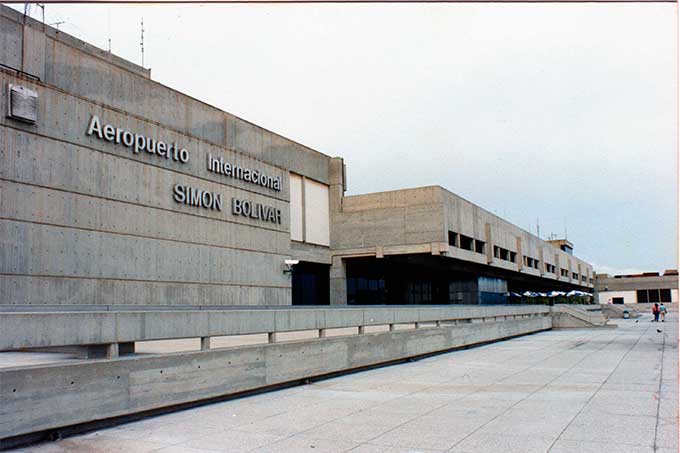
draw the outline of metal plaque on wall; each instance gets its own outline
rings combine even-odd
[[[12,84],[8,84],[8,111],[7,116],[14,119],[31,124],[35,124],[37,120],[37,92],[21,86]]]

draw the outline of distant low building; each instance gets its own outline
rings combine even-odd
[[[657,272],[647,272],[639,274],[623,275],[596,274],[595,283],[596,300],[602,304],[610,303],[615,304],[653,303],[660,302],[669,303],[678,301],[678,269],[670,269],[661,274]]]

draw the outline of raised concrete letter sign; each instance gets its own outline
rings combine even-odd
[[[101,139],[131,148],[136,155],[142,151],[144,151],[149,154],[179,162],[184,164],[188,162],[190,156],[188,150],[178,147],[176,143],[170,143],[148,137],[142,134],[134,133],[124,129],[113,126],[109,124],[102,125],[98,116],[92,115],[86,134],[89,136],[94,135]]]

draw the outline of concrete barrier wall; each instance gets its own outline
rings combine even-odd
[[[535,317],[502,321],[437,327],[298,341],[216,350],[148,356],[133,356],[110,360],[93,360],[67,364],[0,369],[0,443],[10,437],[123,415],[221,396],[263,387],[445,350],[550,329],[552,325],[551,316],[541,315]]]
[[[550,314],[550,308],[545,306],[446,306],[442,307],[392,307],[293,309],[279,309],[154,311],[44,312],[0,312],[0,351],[34,347],[45,347],[104,344],[165,339],[237,335],[349,327],[452,320],[489,319],[520,316],[544,316]]]
[[[575,305],[559,304],[551,307],[551,313],[553,320],[553,328],[579,328],[602,327],[607,323],[607,319],[599,305]]]

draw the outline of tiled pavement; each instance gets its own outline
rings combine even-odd
[[[349,375],[304,386],[196,408],[27,448],[21,451],[52,452],[72,451],[171,452],[245,451],[266,452],[444,452],[678,452],[678,313],[672,313],[666,323],[652,324],[648,315],[639,320],[618,320],[619,329],[551,331],[399,365]]]

